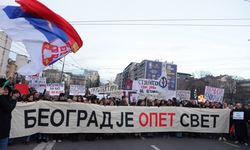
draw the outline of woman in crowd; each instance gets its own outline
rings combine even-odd
[[[113,100],[110,101],[110,106],[115,106],[115,101]]]
[[[24,93],[21,97],[21,102],[25,102],[27,98],[27,95],[25,94]]]
[[[80,102],[84,102],[83,98],[80,94],[77,98],[77,101]]]
[[[161,100],[160,102],[160,106],[165,106],[165,100]]]
[[[73,103],[78,102],[78,100],[77,96],[73,96],[72,101]]]

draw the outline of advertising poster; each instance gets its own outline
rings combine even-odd
[[[167,64],[166,67],[167,71],[168,85],[168,90],[176,91],[177,87],[176,88],[177,80],[177,65],[173,64]]]
[[[158,77],[159,79],[162,73],[162,62],[152,61],[148,61],[147,59],[146,68],[146,79],[149,79],[158,80]]]

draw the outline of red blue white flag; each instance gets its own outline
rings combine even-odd
[[[15,1],[21,5],[19,6],[0,6],[0,27],[12,40],[17,42],[21,42],[25,45],[28,52],[30,56],[31,62],[17,71],[20,75],[34,75],[40,72],[50,65],[54,63],[71,52],[77,52],[82,45],[82,41],[80,37],[73,27],[64,19],[60,16],[52,11],[41,3],[35,0],[17,0]]]

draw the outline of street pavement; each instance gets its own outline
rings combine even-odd
[[[110,140],[98,139],[100,140],[91,141],[79,140],[79,142],[72,142],[68,139],[64,139],[62,143],[53,143],[51,140],[46,143],[42,143],[38,144],[35,140],[31,140],[29,145],[22,145],[22,139],[20,138],[14,140],[14,145],[8,147],[8,150],[239,150],[249,150],[249,148],[242,144],[234,144],[234,140],[229,140],[226,142],[222,141],[218,141],[218,139],[195,138],[190,138],[186,136],[179,138],[174,137],[166,138],[162,138],[162,135],[157,135],[153,138],[149,138],[135,139],[131,136],[127,135],[125,139],[113,138],[115,139]]]

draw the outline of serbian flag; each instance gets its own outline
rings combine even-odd
[[[60,16],[52,11],[41,3],[35,0],[17,0],[15,1],[21,5],[19,6],[0,6],[0,28],[14,41],[18,42],[22,42],[25,46],[30,56],[31,62],[17,71],[20,75],[34,75],[40,72],[50,65],[54,63],[71,52],[77,52],[82,45],[82,41],[80,37],[73,27],[64,19]]]

